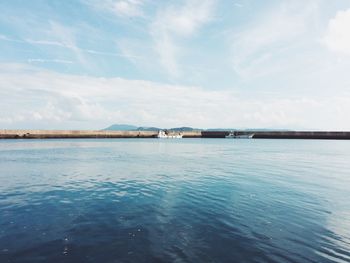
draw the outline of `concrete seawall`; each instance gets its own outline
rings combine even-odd
[[[0,139],[34,139],[67,138],[154,138],[158,135],[156,131],[97,131],[75,130],[0,130]],[[321,139],[344,140],[350,140],[350,132],[316,131],[236,131],[239,135],[254,133],[253,139]],[[181,132],[184,138],[224,138],[231,131],[192,131],[190,132]],[[175,132],[169,132],[170,135],[179,134]]]
[[[260,132],[255,134],[253,138],[260,139],[266,139],[270,138],[279,139],[322,139],[341,140],[349,140],[350,138],[350,132],[333,132],[329,131],[325,132],[315,131],[305,131],[303,132]]]
[[[253,138],[256,139],[322,139],[343,140],[350,140],[350,132],[344,131],[340,132],[330,131],[238,131],[237,134],[239,135],[250,134],[254,134]],[[225,138],[225,136],[229,134],[229,131],[202,131],[202,138]]]
[[[61,138],[155,138],[159,132],[153,131],[95,131],[73,130],[0,130],[0,139],[38,139]],[[201,131],[195,132],[182,132],[184,138],[196,138],[201,137]],[[178,134],[176,133],[168,133],[171,134]]]

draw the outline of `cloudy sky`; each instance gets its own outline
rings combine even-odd
[[[173,127],[177,126],[251,128],[276,128],[334,130],[350,130],[350,0],[213,0],[161,1],[143,0],[33,0],[29,1],[11,0],[0,0],[0,129],[19,128],[60,129],[100,129],[115,123],[124,123],[147,126]]]

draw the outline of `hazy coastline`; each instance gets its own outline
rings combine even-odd
[[[156,138],[158,131],[120,131],[98,130],[0,130],[0,139],[36,139],[65,138]],[[239,134],[243,134],[254,133],[253,139],[323,139],[346,140],[350,140],[350,132],[346,131],[263,131],[235,130]],[[191,131],[170,131],[170,134],[182,133],[183,138],[225,138],[230,132],[230,130],[222,131],[224,130],[216,131],[208,130],[204,131],[195,130]]]

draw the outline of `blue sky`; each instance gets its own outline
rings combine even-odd
[[[0,128],[77,129],[99,129],[114,123],[126,123],[138,125],[168,127],[180,126],[209,127],[266,128],[350,130],[350,36],[350,2],[346,0],[310,0],[306,1],[276,0],[208,0],[166,1],[134,0],[15,1],[0,0],[0,104]]]

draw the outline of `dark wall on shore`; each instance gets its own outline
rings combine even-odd
[[[329,139],[346,140],[350,140],[350,132],[345,132],[347,131],[342,132],[324,131],[250,131],[239,131],[237,132],[239,135],[248,134],[254,134],[253,138],[256,139]],[[202,138],[225,138],[225,136],[229,134],[229,131],[202,131]]]
[[[346,140],[350,139],[350,132],[262,132],[254,135],[254,138],[267,138],[286,139],[329,139]]]

